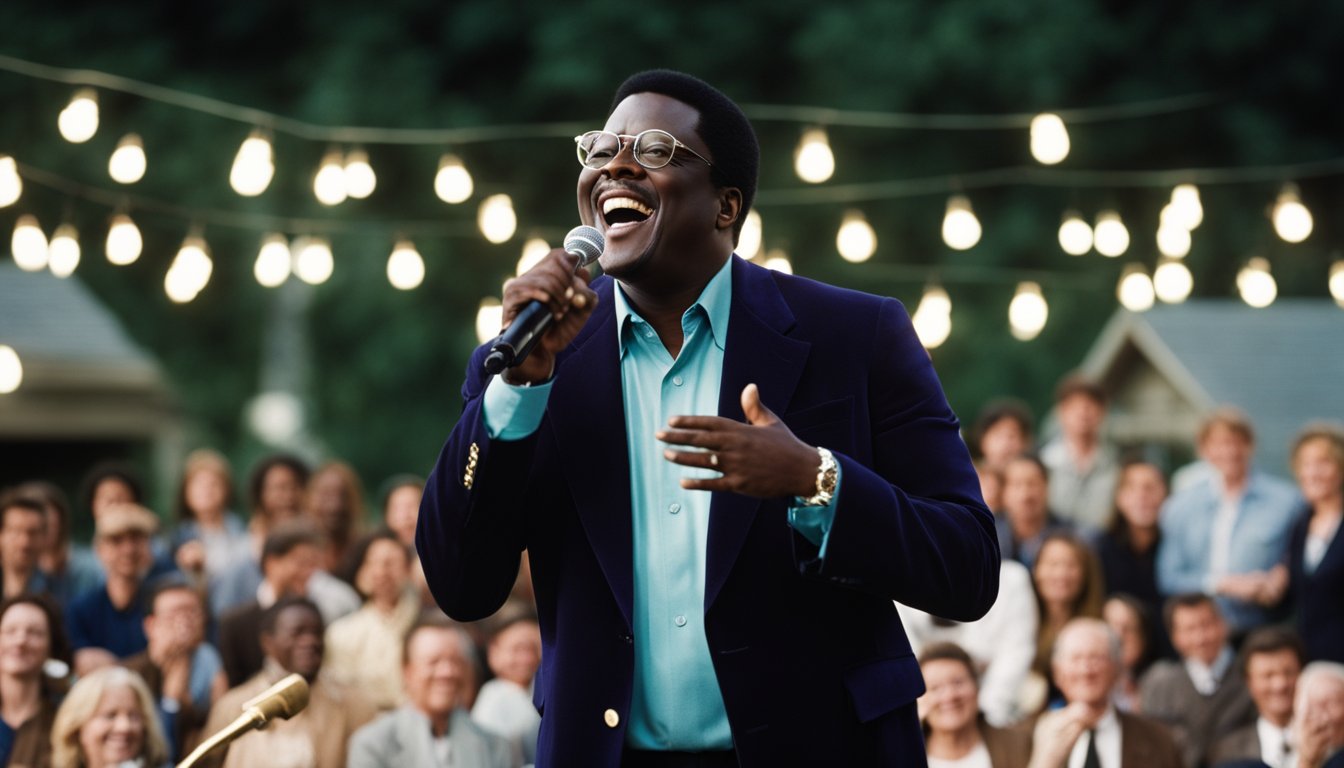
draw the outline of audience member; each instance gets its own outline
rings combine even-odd
[[[1102,435],[1107,407],[1106,393],[1099,384],[1079,374],[1071,374],[1061,381],[1055,392],[1056,414],[1061,433],[1041,447],[1040,458],[1049,471],[1049,506],[1060,517],[1090,535],[1098,534],[1109,526],[1113,513],[1115,492],[1120,469],[1117,450]]]
[[[974,464],[980,484],[981,493],[987,507],[997,516],[1002,508],[1002,492],[1004,481],[1003,472],[999,469],[992,466],[984,459],[979,459]]]
[[[391,710],[399,704],[402,696],[400,648],[405,635],[421,613],[420,598],[410,584],[411,552],[390,529],[382,529],[362,538],[351,551],[352,582],[365,601],[361,608],[331,623],[326,632],[326,666],[329,678],[361,690],[379,710]]]
[[[1004,485],[1002,497],[1003,513],[995,517],[995,521],[1002,557],[1014,559],[1031,569],[1046,535],[1062,528],[1063,524],[1048,509],[1048,483],[1046,469],[1037,457],[1023,455],[1009,461],[1004,471]]]
[[[254,598],[262,580],[260,564],[260,555],[268,534],[273,527],[302,515],[304,489],[308,481],[309,469],[299,458],[286,454],[274,454],[260,460],[253,469],[249,483],[251,557],[238,562],[224,571],[211,584],[210,599],[211,613],[218,616]]]
[[[519,613],[498,625],[487,647],[487,664],[494,677],[482,686],[471,709],[472,720],[484,728],[508,739],[527,763],[535,762],[537,740],[541,719],[533,702],[533,680],[540,664],[541,638],[535,613]]]
[[[244,522],[232,511],[233,495],[232,471],[226,459],[214,450],[202,449],[193,452],[187,457],[177,501],[178,526],[173,535],[171,545],[178,567],[199,583],[205,585],[239,562],[250,559],[250,542]]]
[[[897,608],[913,650],[918,655],[934,644],[943,643],[955,644],[971,655],[977,672],[980,710],[989,724],[998,727],[1008,727],[1039,710],[1045,699],[1044,678],[1037,677],[1031,685],[1028,679],[1035,658],[1039,618],[1031,574],[1021,563],[1005,558],[1001,562],[998,597],[990,610],[979,620],[966,623],[945,620],[898,603]]]
[[[1080,617],[1101,618],[1104,592],[1099,566],[1094,555],[1085,543],[1069,533],[1057,532],[1047,536],[1042,545],[1032,573],[1040,621],[1037,637],[1035,669],[1050,680],[1052,691],[1057,690],[1057,685],[1048,676],[1051,669],[1050,661],[1058,634],[1072,620]]]
[[[1296,439],[1292,454],[1293,470],[1308,507],[1307,513],[1298,518],[1290,534],[1288,555],[1291,599],[1308,660],[1326,660],[1344,663],[1344,527],[1340,524],[1344,516],[1344,429],[1338,425],[1316,424],[1308,427]]]
[[[415,555],[415,531],[418,523],[419,507],[425,481],[420,477],[409,475],[398,475],[388,480],[383,498],[384,523],[412,553],[411,564],[411,583],[423,606],[427,608],[437,608],[429,589],[420,558]]]
[[[152,693],[157,704],[156,710],[166,738],[169,757],[175,762],[186,756],[198,742],[212,702],[224,693],[228,686],[220,656],[205,640],[206,618],[203,597],[183,578],[162,577],[149,590],[143,627],[148,640],[147,650],[125,661],[123,665],[140,675]]]
[[[46,575],[39,570],[39,562],[46,545],[48,517],[43,504],[35,499],[8,493],[0,501],[0,598],[9,598],[24,594],[44,593],[49,591]]]
[[[116,666],[99,669],[80,679],[73,687],[57,711],[51,736],[53,768],[119,768],[129,765],[157,768],[166,764],[167,751],[150,693],[141,679],[131,671]]]
[[[1259,761],[1271,768],[1291,768],[1296,765],[1296,742],[1291,733],[1296,684],[1303,665],[1302,645],[1296,635],[1277,626],[1254,630],[1247,638],[1241,650],[1240,663],[1249,693],[1254,703],[1258,716],[1255,722],[1231,732],[1217,741],[1211,750],[1208,762],[1214,766],[1237,761]]]
[[[1164,616],[1172,642],[1181,661],[1162,660],[1155,663],[1140,682],[1142,712],[1168,725],[1182,749],[1185,765],[1192,768],[1203,764],[1211,746],[1217,739],[1254,720],[1255,712],[1240,669],[1236,668],[1232,649],[1228,642],[1228,628],[1214,599],[1198,592],[1170,597],[1165,607]]]
[[[1294,517],[1301,501],[1290,484],[1251,469],[1254,441],[1251,423],[1239,410],[1220,407],[1205,419],[1198,436],[1198,451],[1213,469],[1207,479],[1168,498],[1161,513],[1162,538],[1157,557],[1158,587],[1165,595],[1203,591],[1214,595],[1235,637],[1271,620],[1270,609],[1279,603],[1287,587],[1288,573],[1282,562]]]
[[[1025,403],[1015,399],[1004,398],[991,401],[982,408],[971,431],[973,436],[972,445],[974,457],[993,469],[1002,472],[1011,460],[1033,449],[1033,415]]]
[[[362,487],[357,475],[349,465],[340,461],[330,461],[316,470],[309,480],[306,497],[306,512],[323,533],[327,543],[322,569],[333,573],[337,572],[345,560],[354,541],[361,535],[366,515]]]
[[[1020,768],[1026,765],[1030,750],[1030,735],[1022,730],[1004,730],[989,725],[979,713],[977,703],[979,697],[975,665],[966,651],[951,643],[935,643],[926,647],[918,656],[926,688],[925,694],[919,699],[918,706],[924,730],[929,768]]]
[[[151,511],[135,503],[119,503],[110,505],[97,514],[94,547],[106,574],[102,585],[77,597],[66,606],[66,624],[75,654],[75,672],[82,677],[98,667],[110,665],[145,650],[147,642],[143,627],[144,611],[141,590],[152,564],[150,539],[157,528],[157,519]]]
[[[1159,514],[1167,494],[1165,480],[1160,469],[1151,463],[1133,461],[1121,468],[1115,499],[1115,515],[1109,528],[1096,542],[1096,548],[1102,567],[1108,594],[1121,593],[1129,594],[1149,605],[1155,614],[1160,611],[1161,597],[1157,586],[1156,553],[1161,537]]]
[[[0,765],[37,767],[50,765],[52,728],[57,707],[65,691],[65,676],[54,677],[43,672],[49,658],[68,668],[70,654],[58,614],[46,598],[34,595],[23,595],[0,602]]]
[[[44,548],[39,558],[38,567],[45,576],[47,592],[58,606],[63,606],[75,596],[93,588],[102,580],[102,573],[90,551],[86,550],[84,556],[76,557],[72,550],[70,506],[66,494],[54,484],[46,481],[35,480],[22,483],[15,490],[15,494],[39,501],[45,510],[47,521],[47,534]]]
[[[403,681],[407,703],[356,732],[350,742],[349,768],[404,768],[408,766],[470,766],[474,768],[508,768],[519,764],[517,756],[504,738],[483,729],[472,722],[465,707],[464,694],[472,685],[472,659],[475,654],[468,633],[443,618],[434,618],[418,622],[407,635],[403,651]]]
[[[1049,711],[1039,717],[1034,727],[1030,767],[1035,768],[1060,768],[1082,766],[1101,768],[1140,766],[1144,768],[1181,768],[1181,755],[1171,736],[1159,725],[1139,715],[1117,711],[1112,702],[1112,689],[1120,670],[1120,642],[1103,621],[1081,618],[1069,623],[1059,634],[1052,660],[1052,670],[1066,701],[1064,708]]]
[[[374,709],[359,692],[327,681],[319,676],[323,661],[324,620],[316,605],[303,597],[284,597],[269,607],[261,619],[260,640],[264,653],[263,668],[243,684],[228,691],[213,706],[204,731],[213,734],[231,722],[241,713],[243,704],[292,672],[300,675],[310,684],[308,707],[292,718],[271,723],[265,730],[247,733],[222,750],[213,753],[199,765],[222,765],[232,768],[342,768],[346,767],[347,743],[354,732],[373,718]],[[407,762],[399,768],[428,764]]]
[[[1294,707],[1296,714],[1294,732],[1298,745],[1298,768],[1344,768],[1344,666],[1336,662],[1317,661],[1309,664],[1303,671],[1298,682],[1298,691]]]
[[[1119,710],[1129,712],[1140,712],[1139,681],[1152,661],[1152,636],[1150,615],[1143,603],[1133,596],[1118,592],[1109,597],[1103,606],[1102,618],[1121,641],[1121,671],[1114,690],[1114,703]]]
[[[143,486],[138,475],[129,467],[119,462],[107,461],[95,465],[86,475],[82,481],[80,499],[92,518],[96,520],[102,510],[110,506],[128,503],[143,504]]]

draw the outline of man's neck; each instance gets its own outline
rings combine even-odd
[[[1077,469],[1085,471],[1090,468],[1100,445],[1099,434],[1080,433],[1073,435],[1065,435],[1065,443],[1071,460]]]
[[[134,600],[140,585],[139,579],[129,579],[125,577],[109,573],[106,584],[106,591],[113,606],[120,610],[125,609]]]
[[[1249,485],[1249,472],[1243,472],[1237,475],[1231,476],[1222,473],[1218,476],[1221,487],[1222,495],[1225,499],[1232,500],[1236,500],[1243,496]]]
[[[708,284],[725,264],[722,260],[718,265],[703,275],[690,280],[683,285],[660,284],[652,285],[641,285],[637,279],[634,283],[618,280],[619,286],[631,306],[655,331],[673,358],[678,356],[684,341],[682,318],[685,313],[700,297]]]
[[[428,719],[431,725],[431,733],[436,738],[449,735],[452,715],[452,710],[444,712],[433,713],[420,708],[421,713]]]
[[[0,677],[0,717],[13,728],[17,728],[33,716],[41,707],[41,683],[40,678],[5,675]]]
[[[1261,712],[1260,715],[1261,719],[1275,728],[1282,730],[1287,729],[1291,723],[1291,711],[1285,713],[1277,714]]]
[[[24,593],[33,574],[33,570],[5,565],[2,569],[4,597],[11,597]]]

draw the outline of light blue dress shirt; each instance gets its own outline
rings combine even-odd
[[[666,446],[654,437],[672,416],[717,414],[732,291],[731,258],[706,286],[696,303],[682,315],[683,346],[674,360],[653,328],[635,311],[617,285],[614,296],[631,476],[634,585],[633,626],[635,665],[634,691],[626,742],[637,749],[691,751],[732,748],[732,737],[709,651],[704,624],[705,564],[712,494],[680,488],[682,477],[713,476],[714,472],[676,465],[662,457]],[[487,430],[493,439],[522,439],[536,430],[542,419],[551,384],[514,388],[498,377],[488,385],[483,406]],[[823,552],[839,495],[838,490],[829,507],[790,507],[789,523]]]

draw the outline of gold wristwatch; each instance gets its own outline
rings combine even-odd
[[[826,448],[818,447],[817,451],[820,458],[816,482],[816,493],[812,496],[800,499],[800,506],[829,506],[833,500],[838,481],[838,466],[832,453]]]

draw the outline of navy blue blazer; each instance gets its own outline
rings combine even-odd
[[[1294,607],[1297,617],[1297,627],[1309,660],[1326,660],[1344,663],[1344,592],[1344,524],[1337,529],[1315,571],[1307,575],[1304,564],[1305,546],[1311,513],[1308,508],[1295,522],[1290,535],[1288,557],[1290,580],[1289,604]]]
[[[914,702],[925,686],[892,600],[958,621],[983,616],[996,597],[1000,557],[993,526],[965,445],[929,360],[899,302],[772,272],[733,257],[732,298],[718,414],[742,421],[740,394],[747,383],[757,382],[764,402],[804,442],[831,448],[842,466],[843,482],[825,559],[787,524],[786,500],[714,493],[707,545],[705,619],[707,639],[741,766],[925,764]],[[442,609],[458,620],[475,620],[493,613],[510,594],[523,548],[528,549],[544,646],[535,697],[542,714],[538,765],[618,766],[631,699],[634,657],[631,493],[612,281],[603,276],[592,283],[600,302],[576,340],[559,357],[545,417],[536,433],[520,441],[490,440],[482,421],[483,347],[469,361],[463,391],[466,406],[425,486],[416,541],[431,590]]]

